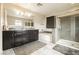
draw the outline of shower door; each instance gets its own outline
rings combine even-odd
[[[63,17],[61,18],[60,19],[61,27],[60,34],[60,38],[66,40],[72,40],[71,37],[71,17]]]
[[[76,16],[75,19],[75,41],[78,42],[79,42],[79,16]]]

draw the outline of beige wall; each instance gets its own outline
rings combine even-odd
[[[46,27],[46,20],[44,16],[41,16],[37,15],[33,17],[32,20],[34,23],[34,28],[39,29],[45,29]],[[15,20],[22,20],[22,25],[24,26],[26,21],[31,20],[29,19],[20,18],[16,17],[9,16],[7,17],[7,21],[8,27],[10,25],[14,25],[15,24]]]
[[[34,19],[34,27],[37,29],[46,29],[46,20],[44,16],[35,16]]]
[[[7,23],[8,27],[10,25],[15,25],[15,20],[22,20],[22,25],[24,25],[24,23],[25,19],[16,17],[8,16],[7,19]]]
[[[8,10],[7,13],[8,15],[19,17],[17,18],[8,17],[7,19],[8,23],[8,25],[13,25],[16,19],[23,20],[23,24],[24,26],[24,22],[28,20],[28,16],[27,18],[27,16],[17,16],[16,13],[13,9],[15,9],[19,10],[18,9],[21,11],[25,12],[23,11],[27,10],[25,11],[30,12],[32,13],[32,17],[29,18],[30,19],[32,19],[34,23],[34,28],[39,29],[46,29],[46,20],[45,16],[39,14],[29,11],[26,9],[25,8],[25,10],[18,6],[12,5],[13,6],[11,7],[11,5],[7,5],[6,4],[6,9],[7,7],[8,6],[9,7],[10,6],[10,10],[9,8],[6,10]],[[13,8],[12,7],[14,8],[12,9]]]
[[[0,55],[2,52],[2,23],[1,25],[2,19],[2,8],[0,3]]]

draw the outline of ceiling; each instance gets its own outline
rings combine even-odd
[[[52,14],[55,13],[61,12],[65,10],[67,10],[74,7],[79,5],[78,3],[73,3],[75,4],[71,3],[41,3],[44,5],[40,6],[37,6],[37,3],[19,3],[17,4],[25,8],[34,12],[37,12],[38,13],[46,16],[51,14],[52,12]]]

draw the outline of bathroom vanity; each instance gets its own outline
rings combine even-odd
[[[20,31],[15,30],[3,31],[3,50],[4,50],[12,48],[23,45],[24,44],[28,44],[26,43],[32,42],[38,40],[38,36],[39,32],[37,29],[32,29],[34,30],[18,30]]]

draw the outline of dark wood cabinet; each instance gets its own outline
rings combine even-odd
[[[32,41],[37,40],[38,36],[38,31],[29,31],[29,37],[28,35],[29,41]],[[33,35],[32,36],[32,34],[33,34]]]
[[[55,18],[57,17],[53,16],[50,16],[52,17],[47,17],[47,19],[46,23],[47,21],[46,26],[48,28],[55,28],[56,26],[56,19]]]
[[[14,41],[13,33],[15,32],[11,31],[3,31],[3,50],[8,49],[14,47],[14,44],[13,46],[14,43],[13,44]]]
[[[9,49],[15,47],[28,43],[34,41],[38,40],[38,32],[40,31],[36,30],[26,30],[24,31],[3,31],[3,50]]]

